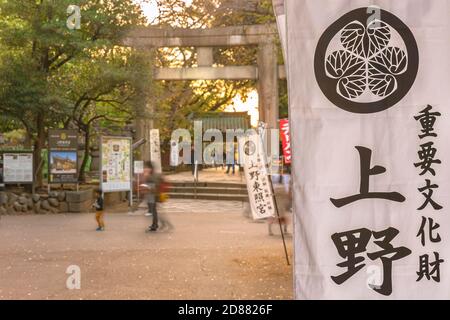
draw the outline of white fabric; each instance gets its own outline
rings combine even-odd
[[[261,136],[254,132],[245,136],[239,137],[239,152],[242,156],[243,161],[243,165],[249,197],[250,206],[254,220],[265,219],[276,215],[275,206],[273,197],[272,186],[268,173],[267,162],[262,142]]]
[[[286,0],[289,87],[293,161],[295,229],[295,294],[298,299],[450,299],[450,146],[448,142],[450,128],[450,0]],[[375,4],[395,15],[410,28],[418,44],[420,59],[417,77],[409,93],[398,103],[385,111],[369,114],[357,114],[340,109],[328,100],[317,84],[314,67],[315,50],[320,37],[329,26],[351,10]],[[384,230],[392,226],[401,232],[391,243],[395,248],[403,246],[413,251],[409,256],[393,262],[392,281],[392,294],[386,297],[366,286],[372,272],[382,265],[380,259],[372,261],[364,254],[356,255],[364,257],[366,266],[340,286],[330,278],[344,273],[346,269],[336,265],[345,261],[338,253],[331,236],[336,233],[362,228],[378,231]],[[360,158],[355,146],[362,146],[372,150],[371,167],[378,165],[386,168],[386,173],[370,176],[370,191],[387,192],[397,191],[407,199],[402,203],[376,199],[361,200],[338,209],[331,203],[330,198],[341,198],[359,193],[360,183]],[[415,167],[421,144],[432,140],[442,164],[435,164],[436,176],[420,175],[420,169]],[[440,267],[440,283],[427,279],[417,282],[419,267],[419,255],[430,254],[430,262],[434,261],[435,250],[445,262]],[[428,105],[432,105],[433,111],[442,113],[434,127],[439,137],[419,140],[421,125],[413,118]],[[438,231],[443,240],[439,243],[430,243],[427,232],[427,244],[423,248],[417,235],[423,216],[432,218],[441,225]],[[425,185],[425,178],[440,186],[434,192],[433,199],[445,208],[438,212],[429,206],[424,211],[417,211],[426,198],[417,190]],[[368,253],[380,250],[372,237],[367,248]]]
[[[160,134],[159,129],[150,129],[150,158],[154,167],[155,172],[159,174],[163,173],[162,172],[161,155],[160,140]]]

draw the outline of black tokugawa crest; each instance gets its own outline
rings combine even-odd
[[[380,112],[397,104],[409,91],[415,82],[419,65],[419,55],[417,43],[410,29],[396,16],[384,10],[380,10],[379,20],[371,18],[371,11],[366,8],[360,8],[346,14],[335,22],[324,32],[319,41],[316,50],[314,63],[316,79],[324,95],[336,106],[349,112],[363,114]]]

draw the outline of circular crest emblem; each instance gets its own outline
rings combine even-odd
[[[359,8],[348,13],[336,21],[323,33],[316,48],[314,65],[316,78],[320,88],[326,97],[336,106],[349,112],[363,114],[379,112],[390,108],[403,99],[414,84],[417,75],[419,64],[419,53],[417,43],[410,29],[399,18],[385,10],[379,9],[379,19],[371,19],[371,14],[369,8]]]
[[[256,151],[256,146],[254,142],[252,141],[247,141],[244,146],[244,151],[247,156],[253,156]]]

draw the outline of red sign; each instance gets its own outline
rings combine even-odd
[[[291,164],[292,157],[291,148],[291,142],[289,120],[287,119],[281,119],[280,122],[280,133],[282,142],[282,146],[283,150],[284,160],[286,164]]]

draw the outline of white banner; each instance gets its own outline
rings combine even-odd
[[[180,159],[179,154],[180,150],[178,142],[174,140],[171,140],[170,144],[171,148],[170,155],[170,165],[174,167],[178,166],[180,163]]]
[[[267,163],[264,150],[260,136],[255,132],[244,137],[239,137],[239,153],[243,161],[243,165],[248,192],[250,205],[253,217],[256,220],[275,216],[276,213],[271,184],[268,173]]]
[[[450,147],[448,140],[450,133],[450,35],[450,0],[301,0],[286,0],[290,114],[292,127],[295,227],[295,285],[296,299],[450,299]]]
[[[162,173],[161,156],[160,138],[160,134],[158,129],[151,129],[150,132],[150,158],[153,165],[156,173]]]

